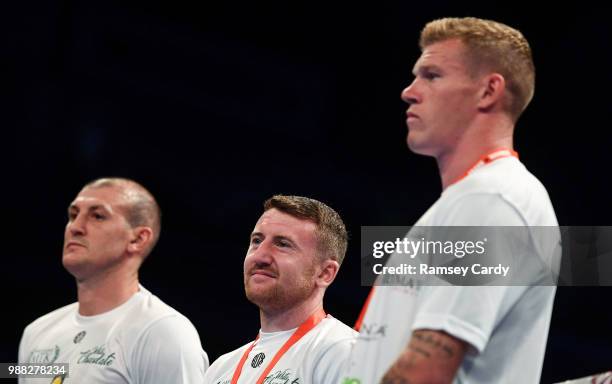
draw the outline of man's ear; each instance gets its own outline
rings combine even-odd
[[[482,78],[482,85],[478,105],[478,109],[483,110],[490,110],[494,106],[502,103],[504,95],[506,92],[506,83],[504,77],[498,73],[492,73]]]
[[[327,259],[320,263],[320,270],[316,278],[316,282],[318,286],[323,287],[327,287],[332,283],[335,278],[337,274],[339,269],[339,265],[337,261],[331,259]]]
[[[150,227],[143,226],[137,227],[132,230],[132,237],[129,244],[127,249],[129,253],[137,253],[142,254],[147,249],[151,242],[153,238],[153,231]]]

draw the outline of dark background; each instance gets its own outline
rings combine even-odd
[[[14,362],[22,329],[40,315],[76,300],[75,280],[62,268],[60,260],[67,206],[84,183],[101,176],[123,176],[139,180],[157,196],[165,215],[161,241],[140,272],[143,285],[190,318],[198,329],[210,360],[251,340],[258,331],[258,310],[243,297],[242,264],[250,232],[261,211],[261,202],[274,193],[307,195],[328,203],[343,215],[352,237],[347,258],[336,281],[326,295],[326,310],[350,325],[354,322],[369,288],[359,286],[359,233],[361,225],[411,225],[439,196],[441,189],[434,160],[411,154],[406,147],[405,107],[398,95],[411,80],[411,67],[418,56],[417,35],[426,21],[443,16],[474,16],[496,19],[521,29],[532,45],[537,71],[536,97],[518,124],[515,146],[525,164],[547,186],[561,225],[610,225],[609,178],[610,109],[612,28],[606,11],[586,2],[533,10],[534,3],[438,2],[302,3],[289,2],[261,5],[242,3],[75,1],[26,2],[4,6],[0,17],[2,130],[0,147],[2,164],[1,212],[4,223],[2,261],[2,321],[0,361]],[[542,380],[544,384],[612,369],[610,288],[558,288]]]

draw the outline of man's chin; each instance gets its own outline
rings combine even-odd
[[[77,255],[71,254],[64,254],[62,260],[63,267],[73,276],[78,279],[85,274],[86,266],[82,259],[75,257]]]
[[[415,139],[410,137],[410,135],[409,135],[406,140],[407,145],[411,152],[412,152],[419,155],[428,156],[434,156],[435,158],[435,153],[431,148],[421,141]]]
[[[274,287],[270,286],[264,286],[257,284],[247,284],[245,287],[245,294],[248,300],[254,304],[261,308],[266,308],[278,304],[279,300],[279,296]]]
[[[80,263],[78,258],[74,253],[70,252],[71,253],[64,253],[62,257],[62,263],[64,267],[68,270],[72,268],[77,267],[79,263]]]

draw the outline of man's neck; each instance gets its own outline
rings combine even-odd
[[[285,310],[279,311],[267,311],[260,309],[261,330],[264,332],[275,332],[293,329],[298,327],[314,313],[323,307],[322,298],[319,300],[309,300]]]
[[[498,149],[513,149],[512,127],[498,130],[489,129],[483,130],[473,130],[469,133],[463,136],[456,146],[444,153],[436,157],[442,182],[443,190],[458,181],[484,156]]]
[[[98,276],[77,282],[79,309],[79,314],[86,316],[94,316],[111,310],[121,305],[131,298],[139,289],[138,274],[132,274],[125,276],[114,273],[103,276]]]

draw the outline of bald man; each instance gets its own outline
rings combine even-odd
[[[48,383],[58,384],[83,383],[93,384],[112,383],[145,383],[149,384],[176,383],[201,383],[208,364],[208,358],[201,346],[198,333],[190,321],[139,284],[138,273],[141,264],[153,249],[159,237],[161,226],[161,216],[159,207],[151,193],[135,181],[119,178],[106,178],[93,181],[83,188],[68,208],[68,220],[65,230],[62,262],[67,271],[76,278],[78,301],[41,317],[26,327],[19,348],[19,363],[69,363],[69,375],[62,374],[52,378],[20,378],[19,384]]]

